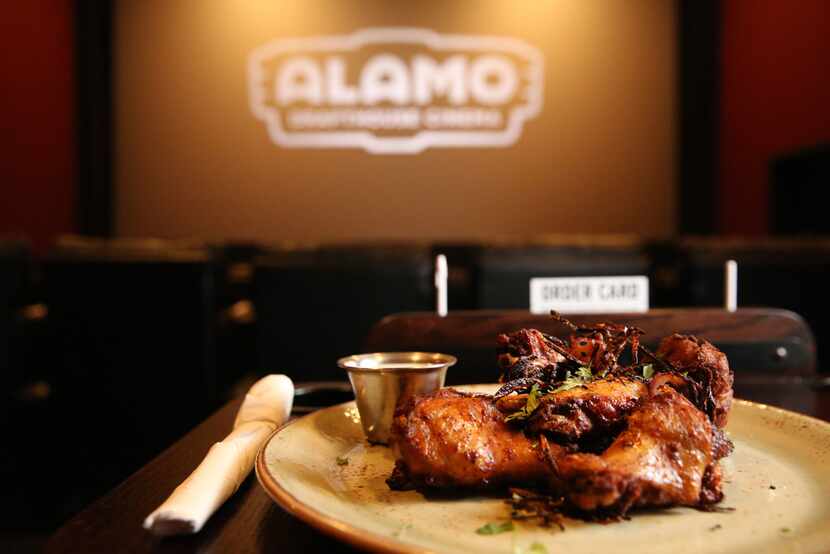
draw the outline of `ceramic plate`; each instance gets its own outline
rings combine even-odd
[[[725,478],[723,506],[735,509],[730,512],[703,513],[686,507],[631,513],[631,520],[605,525],[565,519],[565,532],[518,522],[513,531],[494,535],[478,535],[475,530],[488,523],[506,519],[509,509],[499,497],[428,498],[415,491],[390,491],[385,482],[395,462],[387,447],[369,445],[364,438],[354,402],[319,410],[278,430],[259,453],[256,465],[257,477],[270,496],[285,509],[319,529],[362,548],[393,552],[511,553],[543,551],[535,543],[543,544],[547,553],[574,552],[622,553],[671,552],[704,552],[801,553],[830,551],[830,423],[771,407],[739,400],[734,403],[727,429],[736,446],[733,454],[722,462]],[[493,386],[467,387],[466,389],[492,392]]]

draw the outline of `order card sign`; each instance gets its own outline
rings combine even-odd
[[[646,312],[649,308],[649,285],[648,278],[644,276],[608,276],[604,277],[542,277],[530,279],[530,312],[537,314],[545,314],[553,310],[563,313],[619,313]]]

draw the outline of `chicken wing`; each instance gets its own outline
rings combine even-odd
[[[570,505],[582,511],[624,515],[631,507],[680,505],[697,506],[718,502],[722,497],[717,456],[729,451],[716,441],[722,439],[719,430],[715,433],[709,419],[681,394],[669,387],[663,387],[629,415],[627,427],[601,455],[583,453],[567,454],[555,458],[551,488],[564,496]]]
[[[557,365],[565,360],[564,356],[555,350],[548,339],[539,331],[535,329],[522,329],[516,332],[508,334],[502,334],[497,337],[499,351],[497,361],[501,371],[500,382],[508,382],[523,379],[535,379],[546,380],[555,369]]]
[[[602,433],[607,434],[619,429],[625,418],[640,402],[641,398],[647,395],[647,388],[643,381],[631,377],[617,376],[592,381],[582,386],[548,394],[541,399],[538,407],[527,421],[526,431],[535,434],[545,432],[558,442],[574,443],[583,438]],[[526,404],[527,394],[502,397],[497,402],[498,408],[505,413],[512,413],[522,408]]]
[[[689,335],[674,334],[663,339],[656,354],[664,361],[670,364],[679,372],[685,373],[689,379],[697,383],[699,389],[696,399],[694,394],[688,394],[698,407],[709,415],[713,422],[719,427],[724,427],[728,420],[728,415],[732,404],[734,375],[724,354],[708,341]]]
[[[473,488],[480,489],[509,484],[530,484],[546,481],[550,471],[539,450],[538,443],[525,436],[522,430],[506,423],[502,414],[496,407],[491,396],[467,394],[450,389],[444,389],[431,395],[412,398],[397,409],[393,423],[391,444],[397,456],[396,468],[388,482],[391,488],[427,487],[444,488]]]
[[[732,401],[733,374],[724,354],[704,339],[678,334],[663,338],[656,354],[639,344],[640,329],[607,323],[581,329],[554,315],[574,331],[570,343],[529,328],[498,338],[502,388],[493,396],[465,394],[447,388],[431,395],[412,398],[396,410],[391,444],[397,456],[396,467],[388,482],[391,488],[423,487],[476,489],[540,484],[574,510],[597,515],[623,515],[633,507],[681,505],[702,507],[718,502],[723,498],[718,460],[731,452],[732,444],[721,429],[726,423]],[[618,356],[630,344],[632,366],[620,366]],[[644,362],[638,358],[639,352],[648,357]]]

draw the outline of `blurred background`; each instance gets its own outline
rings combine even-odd
[[[0,71],[4,76],[0,168],[0,425],[10,447],[0,449],[3,534],[33,542],[138,468],[265,372],[286,372],[296,381],[343,380],[335,359],[361,350],[371,325],[392,312],[433,310],[435,254],[449,258],[449,310],[529,309],[528,280],[532,277],[642,275],[649,277],[651,308],[722,305],[723,261],[739,261],[739,304],[791,309],[806,318],[817,340],[819,371],[827,355],[830,323],[821,301],[830,263],[830,224],[822,200],[830,178],[830,3],[824,1],[498,0],[402,3],[382,0],[230,1],[162,0],[98,2],[39,0],[8,4],[0,25]],[[460,55],[471,68],[481,55],[499,59],[508,75],[490,69],[474,89],[471,73],[456,83],[434,69]],[[367,108],[444,114],[442,120],[388,128],[356,119]],[[392,29],[383,40],[343,48],[341,39],[365,29]],[[410,61],[419,56],[433,61],[425,97]],[[500,37],[501,42],[444,44],[423,36]],[[302,111],[348,119],[306,125],[291,117]],[[392,68],[366,83],[366,67],[384,55]],[[422,148],[403,151],[415,136],[428,129],[435,138]],[[361,132],[377,145],[332,137],[342,131]],[[513,95],[489,98],[513,75]],[[452,120],[470,113],[494,118],[487,123]],[[291,77],[284,68],[295,62],[305,69]],[[388,92],[373,104],[371,86]],[[292,101],[281,86],[301,91]]]

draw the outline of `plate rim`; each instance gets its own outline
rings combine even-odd
[[[265,460],[265,451],[275,436],[292,425],[322,410],[338,408],[355,403],[353,400],[323,408],[317,411],[289,421],[272,432],[257,452],[254,468],[257,480],[270,498],[289,513],[314,528],[339,540],[360,548],[392,554],[410,554],[430,552],[430,550],[413,546],[395,539],[360,529],[351,524],[326,515],[295,497],[274,480],[267,468]],[[735,398],[733,402],[757,409],[778,413],[787,417],[794,416],[825,428],[830,434],[830,422],[805,414],[758,402]],[[473,386],[480,386],[479,383],[474,385],[458,385],[458,387]]]
[[[431,552],[425,549],[414,547],[397,540],[360,529],[350,524],[326,515],[303,502],[287,491],[273,479],[267,468],[265,460],[265,451],[270,443],[277,434],[299,421],[309,417],[317,412],[313,412],[289,421],[271,433],[257,453],[254,467],[257,480],[270,498],[282,508],[305,523],[330,536],[359,548],[392,554],[411,554]],[[353,400],[321,409],[331,409],[355,403]]]

